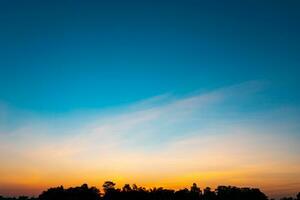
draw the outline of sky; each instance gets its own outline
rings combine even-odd
[[[100,187],[105,180],[113,180],[120,187],[126,183],[136,183],[147,187],[160,186],[177,189],[188,187],[195,181],[202,189],[206,186],[229,185],[259,187],[269,196],[276,197],[295,194],[300,191],[300,80],[300,25],[300,2],[295,0],[282,1],[276,0],[250,1],[198,1],[194,0],[176,1],[161,0],[157,1],[91,1],[65,0],[61,1],[17,0],[2,0],[0,6],[0,195],[37,195],[46,188],[60,185],[73,186],[85,183]]]

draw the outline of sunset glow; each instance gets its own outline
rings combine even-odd
[[[207,187],[215,188],[219,185],[230,185],[259,188],[270,197],[295,196],[300,190],[300,141],[299,44],[299,3],[278,1],[256,1],[223,3],[196,1],[132,1],[128,2],[56,1],[6,1],[0,1],[0,195],[7,196],[25,195],[37,196],[47,188],[62,185],[66,187],[80,185],[84,183],[101,188],[104,181],[111,180],[120,188],[126,183],[135,184],[149,188],[158,187],[181,189],[196,183],[202,188]]]

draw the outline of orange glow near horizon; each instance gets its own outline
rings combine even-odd
[[[89,186],[94,186],[98,188],[103,192],[102,185],[106,180],[111,180],[117,184],[116,187],[121,188],[125,183],[134,184],[148,188],[161,187],[178,190],[176,189],[188,188],[195,182],[203,189],[207,187],[215,188],[219,185],[232,185],[240,187],[250,187],[259,188],[268,195],[272,197],[276,197],[279,195],[283,195],[282,192],[287,192],[296,194],[300,185],[296,183],[292,188],[289,183],[300,177],[291,177],[288,179],[283,179],[271,177],[266,177],[260,178],[256,175],[261,172],[255,171],[250,172],[248,171],[236,171],[218,172],[188,173],[184,175],[167,175],[163,176],[131,175],[121,176],[117,174],[111,176],[111,178],[97,178],[102,176],[101,175],[93,174],[84,178],[80,177],[75,177],[63,176],[45,180],[35,178],[21,179],[14,179],[15,183],[12,182],[6,185],[2,183],[0,185],[2,195],[7,196],[25,195],[32,196],[38,196],[43,191],[51,187],[56,187],[62,185],[65,187],[70,187],[79,186],[86,182]],[[280,185],[277,185],[276,182],[280,182]]]
[[[100,117],[98,116],[89,121],[85,121],[86,115],[81,113],[78,118],[71,116],[60,119],[62,125],[67,121],[66,126],[56,128],[56,123],[31,119],[30,123],[12,131],[0,133],[0,195],[37,195],[45,189],[62,185],[66,187],[73,186],[78,186],[84,183],[100,188],[104,181],[109,180],[117,183],[117,187],[122,187],[124,183],[135,184],[149,188],[154,187],[161,187],[177,189],[191,186],[194,182],[203,188],[207,186],[214,188],[219,185],[232,185],[242,187],[252,187],[259,188],[268,195],[275,196],[296,194],[300,187],[300,161],[299,136],[293,132],[299,124],[293,120],[285,121],[280,118],[285,115],[286,110],[274,111],[265,116],[259,116],[264,120],[257,120],[255,115],[250,121],[248,116],[239,115],[239,120],[223,117],[212,118],[211,116],[219,116],[220,110],[217,104],[227,98],[232,98],[243,91],[256,90],[256,86],[246,84],[246,90],[244,85],[227,88],[206,94],[192,96],[181,99],[173,99],[157,106],[148,106],[149,102],[158,101],[161,97],[135,105],[118,112],[114,112]],[[214,113],[205,117],[207,113]]]
[[[63,185],[64,187],[79,186],[84,183],[95,186],[101,190],[102,183],[108,179],[117,183],[117,187],[121,188],[125,183],[136,184],[147,188],[160,187],[175,189],[188,188],[195,182],[202,188],[209,186],[214,189],[219,185],[232,185],[242,187],[258,187],[268,195],[273,196],[281,195],[286,189],[290,193],[296,193],[300,185],[298,184],[290,185],[300,179],[299,160],[291,161],[289,157],[279,162],[275,159],[271,160],[266,158],[270,158],[275,154],[257,154],[254,158],[248,153],[254,151],[251,146],[241,148],[239,152],[234,152],[235,148],[228,148],[237,145],[241,147],[252,141],[253,137],[245,134],[235,141],[226,135],[227,139],[220,137],[209,142],[211,150],[202,152],[207,148],[204,141],[197,141],[197,137],[191,140],[181,141],[161,150],[158,157],[156,153],[130,152],[125,153],[121,151],[110,152],[109,155],[99,157],[92,155],[83,159],[75,159],[68,154],[68,156],[60,151],[61,157],[53,152],[46,158],[35,153],[26,158],[28,162],[23,164],[17,163],[11,164],[16,160],[7,158],[7,164],[3,164],[0,169],[1,180],[0,181],[1,195],[37,195],[42,191],[48,188]],[[256,146],[256,151],[263,147]],[[223,141],[223,145],[220,146],[220,142],[216,141]],[[210,142],[217,144],[213,146]],[[196,147],[200,144],[201,148]],[[279,150],[276,154],[280,155]]]

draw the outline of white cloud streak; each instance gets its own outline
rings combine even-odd
[[[141,102],[98,114],[98,112],[69,114],[54,120],[32,115],[22,123],[12,129],[1,128],[0,139],[0,158],[1,162],[0,173],[0,185],[4,188],[10,185],[20,185],[33,188],[39,185],[73,184],[85,181],[97,184],[106,179],[116,179],[120,182],[138,181],[149,186],[156,184],[172,187],[179,187],[193,181],[201,181],[207,185],[224,184],[251,185],[261,187],[272,193],[277,184],[300,183],[300,171],[296,166],[300,164],[299,153],[299,126],[295,121],[295,114],[292,119],[285,120],[279,123],[282,115],[289,116],[289,110],[285,109],[275,110],[249,112],[244,112],[235,109],[237,104],[256,99],[255,95],[262,90],[264,84],[255,81],[216,90],[211,92],[196,94],[184,97],[176,97],[169,94],[160,96]],[[3,120],[7,115],[7,110],[1,115]],[[294,184],[293,188],[297,188],[300,184]],[[259,113],[258,119],[254,116]]]

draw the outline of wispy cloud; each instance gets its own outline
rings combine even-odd
[[[229,184],[259,186],[269,191],[276,187],[276,184],[300,182],[300,170],[295,167],[300,165],[299,152],[299,126],[297,120],[298,113],[291,115],[289,109],[278,108],[269,110],[248,112],[241,111],[238,106],[256,99],[256,95],[264,89],[265,83],[253,81],[212,91],[185,96],[177,96],[170,94],[161,95],[144,101],[110,110],[71,113],[52,118],[24,112],[17,118],[26,118],[9,129],[2,127],[0,134],[0,158],[1,162],[0,173],[1,178],[0,185],[7,189],[9,185],[20,185],[25,188],[63,184],[69,185],[87,182],[98,185],[106,179],[113,179],[121,183],[135,181],[148,186],[159,185],[177,188],[193,182],[198,182],[202,185]],[[7,108],[2,113],[1,118],[7,122],[14,118]],[[286,119],[281,116],[294,116]],[[282,173],[288,174],[282,177]],[[296,184],[295,189],[300,185]]]

